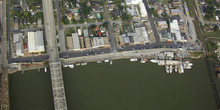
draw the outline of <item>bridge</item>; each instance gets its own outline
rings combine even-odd
[[[47,48],[49,54],[49,58],[51,77],[52,87],[55,110],[67,110],[67,105],[66,101],[64,85],[63,80],[61,65],[61,63],[59,60],[59,56],[57,44],[55,29],[54,13],[53,10],[52,0],[42,0],[44,15],[45,33],[46,34]]]

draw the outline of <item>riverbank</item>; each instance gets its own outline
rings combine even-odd
[[[159,66],[148,61],[145,65],[138,62],[131,62],[128,60],[116,60],[113,65],[106,63],[99,64],[95,63],[90,63],[86,66],[79,66],[73,69],[67,68],[63,68],[63,73],[68,109],[73,110],[139,110],[147,109],[152,110],[157,110],[161,109],[170,110],[215,110],[216,106],[214,96],[210,84],[204,59],[201,59],[193,61],[194,65],[192,69],[187,71],[183,74],[174,73],[167,75],[163,66]],[[40,110],[38,109],[50,110],[54,109],[53,106],[52,94],[50,78],[50,72],[44,73],[42,68],[42,72],[32,71],[27,71],[23,74],[19,73],[9,75],[10,87],[10,98],[11,110],[23,110],[24,108],[30,110]]]

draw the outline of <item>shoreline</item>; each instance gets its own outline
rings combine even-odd
[[[175,53],[177,53],[181,50],[175,49],[165,48],[161,48],[159,49],[141,50],[136,51],[122,52],[113,53],[97,55],[89,56],[84,56],[72,58],[63,59],[65,58],[60,58],[60,60],[62,63],[62,65],[72,64],[83,63],[95,62],[99,61],[110,60],[130,59],[131,58],[143,59],[142,58],[149,60],[150,59],[155,59],[159,53],[166,51],[171,51]],[[48,62],[49,61],[43,61],[45,62],[41,62],[35,63],[36,62],[30,63],[12,63],[11,65],[12,67],[10,68],[19,68],[16,70],[9,70],[9,74],[13,74],[17,72],[22,72],[22,73],[29,70],[34,70],[38,69],[47,68],[49,67]],[[191,57],[187,57],[187,59],[200,59],[195,57],[189,56]]]

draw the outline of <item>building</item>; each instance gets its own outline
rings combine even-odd
[[[73,49],[73,43],[72,36],[67,36],[66,38],[67,48],[68,50]]]
[[[177,42],[187,42],[185,38],[181,36],[181,34],[178,22],[177,20],[173,20],[170,24],[170,29],[171,33],[175,36]]]
[[[157,21],[157,25],[159,29],[167,29],[168,27],[168,25],[166,21]]]
[[[80,46],[79,37],[77,33],[72,33],[73,49],[76,50],[80,50]]]
[[[171,33],[169,33],[166,31],[160,31],[159,33],[160,41],[163,42],[172,42],[173,41],[172,38]]]
[[[174,16],[176,15],[180,15],[181,11],[180,9],[171,9],[171,10],[170,14]]]
[[[81,36],[82,34],[82,30],[80,29],[78,29],[78,35]]]
[[[43,31],[37,31],[35,32],[28,32],[28,49],[29,53],[35,53],[44,52],[45,50],[44,44]]]
[[[101,47],[104,46],[105,42],[104,44],[104,40],[103,37],[93,37],[92,40],[92,47],[95,48]]]
[[[84,29],[83,32],[84,37],[89,37],[88,29]]]
[[[13,34],[13,42],[15,45],[16,51],[15,55],[16,57],[23,56],[24,56],[23,45],[23,34],[21,33],[17,33],[19,34]]]
[[[89,37],[85,37],[84,39],[85,43],[85,48],[88,48],[86,49],[91,48],[91,42]]]
[[[135,30],[137,34],[138,35],[134,35],[133,37],[134,41],[134,43],[149,43],[150,41],[149,40],[147,31],[145,27],[141,27],[139,28],[135,28]]]
[[[128,5],[133,5],[131,4],[135,5],[139,5],[137,4],[142,3],[142,0],[125,0],[127,6]]]
[[[139,3],[140,13],[141,13],[141,17],[147,17],[148,14],[147,13],[146,8],[144,4],[145,3]]]

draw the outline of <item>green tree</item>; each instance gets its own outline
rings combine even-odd
[[[65,24],[69,24],[69,18],[68,20],[67,16],[65,16],[62,18],[62,22]]]
[[[214,29],[215,33],[216,32],[220,29],[219,28],[216,24],[213,29]]]
[[[23,11],[24,17],[26,17],[27,18],[29,14],[26,10],[24,13]]]
[[[125,21],[131,21],[132,20],[132,16],[130,15],[125,14],[122,16],[122,20]]]
[[[89,13],[90,15],[91,8],[86,5],[87,4],[82,4],[81,7],[82,5],[81,11],[84,15],[85,14],[86,17]]]

